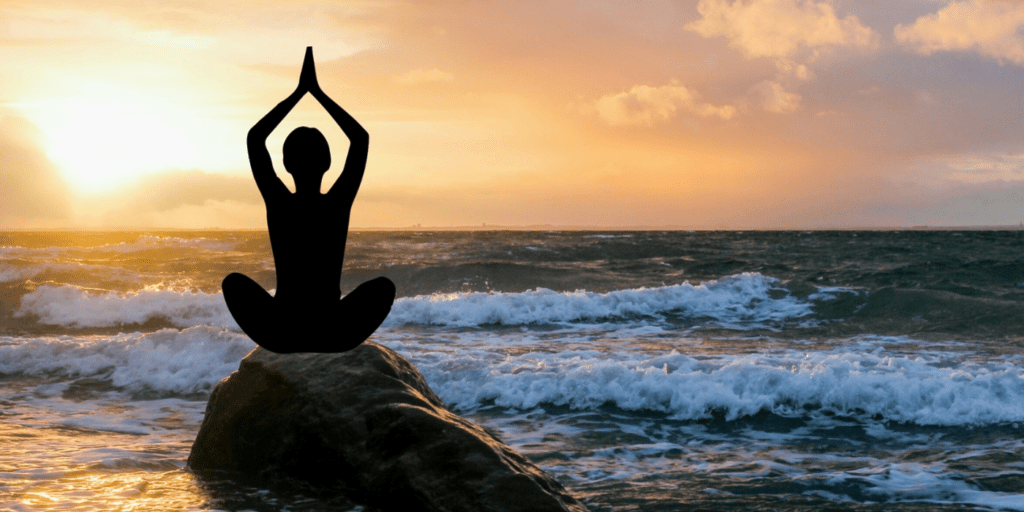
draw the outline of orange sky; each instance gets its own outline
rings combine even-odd
[[[248,169],[244,134],[261,116],[295,89],[305,46],[313,45],[321,87],[366,127],[371,136],[368,169],[351,217],[353,227],[450,226],[475,225],[679,226],[693,228],[815,228],[820,227],[1015,224],[1024,220],[1024,2],[1007,0],[864,0],[523,1],[121,2],[102,0],[27,2],[4,0],[0,13],[0,228],[77,227],[265,228],[264,209]],[[280,175],[291,183],[280,162],[280,146],[291,128],[308,124],[324,130],[333,148],[336,178],[347,140],[308,96],[267,142]]]

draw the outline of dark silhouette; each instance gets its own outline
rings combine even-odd
[[[229,311],[245,333],[260,346],[277,353],[308,352],[343,352],[355,348],[376,330],[389,313],[395,297],[395,285],[384,276],[365,282],[342,299],[339,287],[351,208],[364,173],[368,147],[368,134],[353,118],[322,91],[317,81],[311,47],[307,47],[297,89],[259,121],[248,133],[247,146],[252,172],[267,207],[267,222],[277,275],[277,291],[273,297],[253,280],[241,273],[232,273],[223,280],[222,289]],[[343,172],[327,194],[320,194],[321,181],[331,162],[329,147],[321,132],[314,128],[300,127],[291,132],[284,143],[284,166],[294,179],[296,191],[292,194],[276,175],[265,142],[268,136],[307,92],[323,106],[351,141]]]

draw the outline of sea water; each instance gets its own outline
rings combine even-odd
[[[350,233],[341,288],[345,292],[380,274],[394,280],[399,296],[386,322],[372,338],[407,357],[452,410],[501,434],[503,440],[550,473],[594,511],[659,510],[1024,510],[1024,231],[618,232],[561,231],[417,232]],[[265,482],[230,474],[195,476],[184,467],[210,392],[255,345],[237,328],[223,302],[219,283],[228,272],[244,272],[271,291],[276,286],[273,261],[266,232],[0,232],[0,510],[368,510],[341,497],[325,495],[295,482]]]

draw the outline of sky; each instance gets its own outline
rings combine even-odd
[[[319,85],[371,134],[366,174],[352,211],[352,228],[545,225],[589,227],[671,226],[692,229],[797,229],[871,227],[1018,225],[1024,217],[1024,0],[894,0],[474,1],[464,0],[356,1],[1,1],[0,6],[0,229],[71,228],[196,228],[265,229],[265,210],[249,169],[245,144],[247,130],[296,87],[306,45],[314,47]],[[279,177],[293,185],[280,160],[284,137],[297,126],[315,126],[328,137],[334,160],[324,191],[340,172],[348,140],[315,101],[307,95],[267,141]]]

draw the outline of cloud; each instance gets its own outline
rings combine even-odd
[[[657,87],[638,85],[627,91],[616,94],[605,95],[596,101],[595,105],[598,115],[610,125],[638,125],[651,126],[655,124],[667,122],[673,118],[681,111],[704,117],[719,117],[723,119],[732,119],[736,114],[736,107],[728,105],[718,107],[705,103],[697,103],[695,93],[685,87],[677,85],[668,85]]]
[[[119,191],[117,195],[125,199],[122,204],[137,212],[153,212],[166,211],[185,205],[199,206],[211,200],[256,204],[261,204],[261,199],[252,177],[210,173],[194,170],[170,170],[143,176],[138,182]]]
[[[798,64],[788,59],[782,58],[777,58],[775,61],[776,67],[780,74],[793,77],[799,80],[811,80],[815,75],[805,64]]]
[[[151,158],[160,165],[124,173],[125,177],[168,167],[205,169],[206,173],[179,171],[157,176],[71,212],[80,215],[57,225],[245,226],[265,228],[265,211],[248,173],[217,175],[245,167],[244,132],[295,87],[304,46],[314,45],[321,85],[372,133],[370,163],[351,220],[359,226],[492,224],[677,224],[716,227],[900,224],[905,220],[860,212],[879,197],[890,207],[917,208],[918,190],[886,181],[924,157],[1022,155],[1020,73],[1024,67],[996,65],[995,59],[947,53],[924,59],[911,48],[873,59],[872,44],[898,44],[890,31],[961,0],[880,2],[838,0],[597,2],[331,2],[298,1],[255,6],[235,0],[213,3],[114,4],[106,0],[72,2],[18,3],[0,8],[6,42],[0,52],[0,95],[45,131],[48,155],[63,164],[57,138],[67,113],[47,105],[114,101],[102,91],[131,91],[128,114],[147,115],[133,105],[168,107],[148,118],[190,134],[188,159]],[[968,184],[1020,179],[1012,159],[1001,162],[963,160],[958,168],[929,170],[920,183],[952,178]],[[268,143],[276,161],[289,124],[319,126],[335,148],[348,143],[313,98],[306,97]],[[935,223],[938,205],[913,223]],[[3,182],[0,211],[12,208]],[[9,163],[5,145],[0,170]]]
[[[774,113],[782,114],[795,112],[799,108],[802,97],[799,94],[787,92],[783,88],[779,83],[773,81],[765,80],[752,88],[751,93],[765,110]]]
[[[790,58],[803,49],[817,50],[829,46],[854,47],[872,47],[877,37],[871,29],[861,24],[856,16],[850,15],[840,20],[830,2],[806,0],[701,0],[697,7],[702,19],[688,24],[684,28],[706,37],[724,36],[730,40],[729,46],[741,52],[748,58],[768,57],[773,58]]]
[[[193,63],[216,59],[226,59],[234,63],[291,65],[305,46],[315,46],[318,59],[329,60],[351,55],[372,46],[375,41],[359,28],[339,27],[338,20],[357,17],[380,9],[371,3],[298,1],[253,4],[235,1],[205,2],[164,2],[157,6],[99,0],[75,2],[25,3],[0,9],[11,22],[5,25],[4,35],[29,43],[50,44],[57,42],[101,45],[107,52],[112,41],[134,45],[131,51],[150,57],[156,48],[170,48],[192,52]]]
[[[137,218],[127,225],[133,227],[202,229],[206,228],[227,229],[266,229],[265,207],[233,201],[223,201],[209,200],[200,205],[184,205],[165,211],[157,212]]]
[[[899,25],[894,28],[895,38],[920,53],[927,55],[941,51],[973,51],[981,55],[996,59],[1001,63],[1008,62],[1024,66],[1024,3],[990,0],[971,0],[951,3],[935,13],[920,17],[911,26]]]
[[[982,183],[999,181],[1008,182],[1024,182],[1024,153],[1018,154],[968,154],[946,159],[946,163],[950,172],[946,175],[950,180],[967,183]]]
[[[39,144],[38,129],[21,116],[0,113],[0,194],[0,222],[7,224],[35,224],[31,219],[66,219],[70,213],[70,190],[60,175],[56,166],[45,154]],[[15,227],[28,227],[19,225]]]
[[[452,74],[434,68],[432,69],[416,69],[395,77],[395,82],[406,85],[413,85],[426,83],[451,82],[455,79]]]
[[[169,170],[143,176],[136,182],[112,192],[83,198],[82,205],[84,212],[78,220],[84,225],[110,227],[172,227],[201,228],[212,227],[234,229],[265,228],[265,210],[253,180],[249,176],[208,173],[198,170]]]

